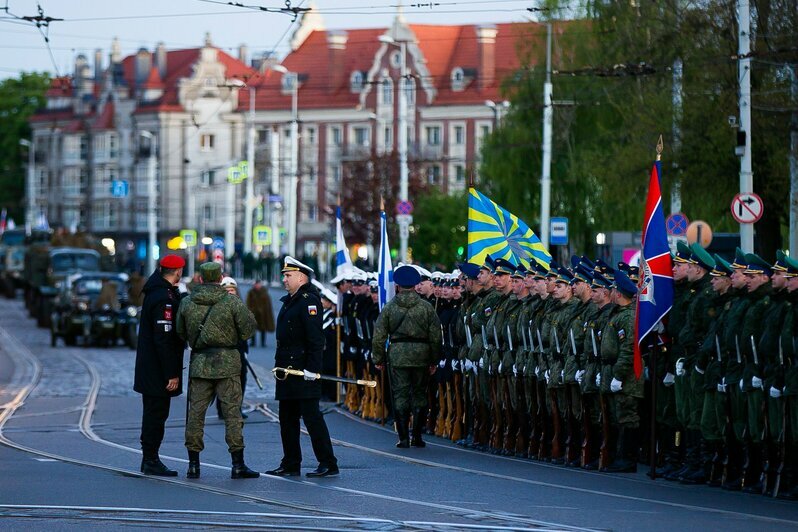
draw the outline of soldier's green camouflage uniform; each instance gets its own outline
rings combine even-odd
[[[204,447],[203,437],[206,410],[215,394],[222,407],[225,424],[225,437],[230,453],[243,450],[244,446],[241,412],[242,395],[240,375],[241,371],[241,356],[237,348],[238,344],[252,338],[257,325],[254,316],[239,297],[230,294],[218,284],[197,285],[191,294],[182,301],[178,311],[176,327],[180,337],[187,341],[192,350],[189,372],[189,392],[190,402],[185,434],[186,446],[189,451],[201,452]]]
[[[602,370],[600,384],[601,392],[611,398],[608,404],[611,423],[623,427],[638,428],[640,420],[639,403],[643,396],[644,386],[642,374],[638,380],[634,372],[633,352],[634,346],[635,309],[633,303],[625,306],[617,306],[602,332],[601,345]],[[621,381],[622,385],[621,391],[612,394],[610,386],[613,379]]]
[[[433,306],[413,291],[403,290],[383,308],[376,322],[372,346],[372,357],[375,365],[383,365],[388,357],[394,401],[394,407],[398,415],[407,415],[413,410],[422,410],[427,408],[428,402],[426,393],[429,376],[429,367],[435,365],[441,355],[442,338],[440,322]],[[386,342],[390,337],[390,346],[386,355]]]
[[[601,341],[604,330],[616,306],[614,303],[608,303],[602,307],[592,306],[593,312],[588,314],[585,321],[585,330],[583,346],[584,358],[583,367],[585,371],[581,386],[582,401],[586,401],[586,407],[590,417],[590,421],[595,430],[601,425],[601,407],[599,395],[599,387],[595,385],[596,375],[601,372]]]
[[[568,331],[581,306],[581,302],[576,297],[571,297],[568,301],[559,305],[556,310],[549,315],[547,330],[549,338],[547,354],[547,369],[549,373],[547,388],[555,391],[558,410],[562,420],[567,419],[568,401],[566,395],[566,384],[564,380],[565,375],[566,355],[570,341]]]
[[[577,371],[584,369],[588,351],[583,350],[587,329],[587,321],[589,317],[595,315],[598,311],[597,307],[590,300],[583,302],[575,296],[571,298],[577,302],[571,321],[566,328],[563,348],[565,361],[564,370],[564,381],[569,398],[571,414],[576,421],[581,421],[582,415],[582,396],[580,387],[575,378]]]

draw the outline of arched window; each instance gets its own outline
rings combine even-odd
[[[465,84],[465,75],[463,69],[460,67],[455,67],[452,71],[450,76],[451,82],[451,86],[452,90],[457,91],[463,91]]]
[[[364,79],[362,71],[353,71],[350,77],[350,86],[352,92],[358,92],[362,91],[363,87]]]
[[[407,105],[411,106],[416,104],[416,82],[414,78],[405,78],[404,82],[406,93],[406,97]]]
[[[393,102],[393,82],[391,78],[386,77],[381,80],[381,103],[385,105],[391,105]]]

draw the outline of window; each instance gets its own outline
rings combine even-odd
[[[461,67],[457,67],[452,70],[450,77],[452,91],[463,91],[465,84],[465,77],[463,69]]]
[[[335,165],[331,167],[331,175],[334,182],[340,182],[342,174],[342,169],[341,165]]]
[[[315,145],[316,143],[316,129],[312,127],[306,130],[307,134],[307,140],[308,144]]]
[[[215,146],[215,135],[211,134],[201,134],[200,137],[200,147],[202,152],[208,152],[213,150]]]
[[[76,196],[80,195],[81,190],[80,173],[77,168],[68,168],[64,170],[63,179],[63,194],[66,196]]]
[[[118,154],[118,140],[116,134],[110,133],[108,136],[108,152],[110,158],[116,158]]]
[[[411,78],[412,79],[405,79],[404,82],[407,105],[410,106],[415,105],[416,84],[415,80]]]
[[[465,167],[462,165],[455,165],[455,178],[456,182],[461,183],[465,180]]]
[[[386,126],[385,128],[384,126],[383,139],[383,143],[386,149],[387,148],[391,148],[392,146],[392,129],[390,126]]]
[[[306,207],[307,217],[307,221],[312,222],[316,222],[318,218],[318,210],[316,205],[312,203],[308,203]]]
[[[216,170],[203,170],[200,175],[200,184],[204,187],[208,187],[214,185],[215,180],[215,176]]]
[[[308,169],[307,176],[308,174],[308,180],[311,181],[315,181],[317,176],[317,169],[315,166],[311,165]]]
[[[258,140],[259,144],[269,144],[271,141],[271,135],[272,131],[269,129],[259,129],[258,132]]]
[[[390,56],[390,63],[393,68],[399,68],[401,67],[402,57],[401,52],[395,50]]]
[[[331,139],[332,145],[339,147],[341,146],[343,141],[342,136],[342,129],[339,127],[332,127],[330,131],[331,131]]]
[[[461,145],[465,143],[465,129],[462,125],[454,126],[454,144]]]
[[[481,136],[483,139],[489,135],[490,133],[490,126],[486,125],[482,125],[480,129],[481,129]]]
[[[355,145],[362,147],[367,147],[369,144],[369,131],[367,127],[355,127],[354,129]]]
[[[385,105],[392,105],[393,101],[393,81],[389,78],[384,78],[381,82],[381,103]]]
[[[88,138],[85,135],[80,137],[80,160],[83,161],[87,160],[89,145]]]
[[[93,222],[93,226],[97,229],[113,229],[117,227],[118,221],[118,210],[116,202],[111,202],[105,201],[94,205],[92,210]]]
[[[426,129],[427,144],[431,146],[437,146],[441,144],[441,128],[438,126],[428,126],[424,129]]]
[[[441,173],[441,167],[438,165],[432,165],[427,168],[427,177],[429,185],[437,185],[440,183]]]
[[[208,221],[212,220],[213,216],[213,209],[211,205],[207,204],[203,206],[202,215],[204,220]]]
[[[352,92],[358,92],[362,91],[364,82],[364,77],[362,71],[354,71],[350,76],[350,88]]]

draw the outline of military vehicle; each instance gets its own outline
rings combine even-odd
[[[14,298],[16,293],[16,289],[23,287],[23,274],[25,250],[27,245],[26,235],[24,230],[18,229],[4,231],[0,237],[0,292],[8,298]]]

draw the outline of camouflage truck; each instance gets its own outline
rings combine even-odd
[[[71,274],[82,272],[100,271],[101,267],[101,254],[95,249],[71,247],[55,247],[48,243],[37,243],[28,247],[25,257],[25,265],[24,269],[26,304],[31,316],[37,319],[39,327],[49,327],[50,318],[53,307],[53,301],[66,277]]]
[[[5,230],[0,237],[0,292],[8,298],[14,298],[16,293],[16,288],[23,288],[23,272],[25,251],[28,243],[26,236],[25,231],[20,229]]]

